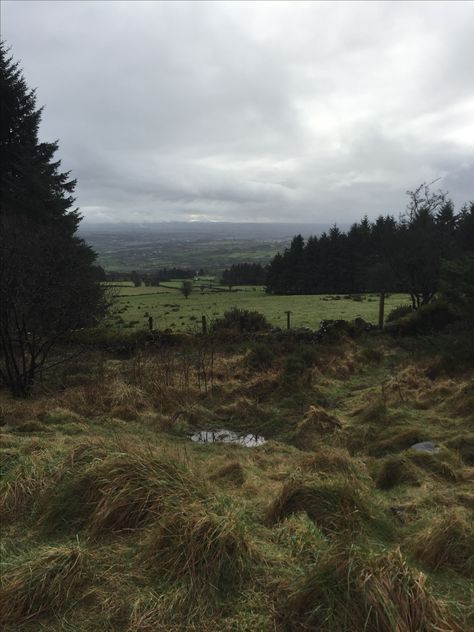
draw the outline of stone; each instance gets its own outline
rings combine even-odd
[[[436,446],[435,442],[429,441],[423,441],[425,442],[420,442],[412,445],[410,448],[418,452],[427,453],[435,453],[439,452],[440,448]]]

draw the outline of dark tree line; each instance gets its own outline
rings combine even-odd
[[[240,263],[232,265],[229,269],[225,269],[222,274],[222,284],[230,286],[239,285],[262,285],[266,283],[267,268],[257,263]]]
[[[397,221],[392,215],[380,216],[372,222],[365,217],[361,222],[353,224],[348,232],[342,232],[335,226],[328,232],[318,237],[312,236],[305,241],[301,235],[294,237],[289,248],[274,257],[269,267],[267,275],[267,291],[277,294],[359,293],[370,291],[402,291],[410,294],[414,309],[429,302],[437,290],[442,262],[452,260],[474,251],[474,201],[466,205],[456,214],[452,201],[442,192],[432,193],[426,184],[409,193],[409,202],[406,212]]]

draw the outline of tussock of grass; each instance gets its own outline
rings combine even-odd
[[[301,461],[301,466],[304,471],[311,472],[316,472],[334,476],[340,474],[346,475],[349,477],[359,478],[367,475],[364,464],[352,458],[347,450],[330,446],[322,446],[313,453],[304,455]]]
[[[428,526],[416,534],[410,544],[410,549],[416,559],[423,563],[429,569],[435,571],[441,568],[448,568],[453,569],[469,578],[474,578],[474,526],[466,511],[458,509],[437,518]]]
[[[35,419],[24,421],[15,426],[15,431],[21,433],[31,433],[46,432],[49,430],[47,425],[42,422]]]
[[[458,435],[454,437],[447,442],[447,446],[451,449],[456,450],[465,463],[470,465],[474,465],[474,432],[467,432]]]
[[[288,516],[300,512],[304,512],[326,533],[334,533],[343,531],[360,529],[364,521],[370,521],[371,515],[366,500],[362,495],[361,490],[352,482],[340,479],[331,479],[312,482],[291,481],[285,485],[269,507],[266,514],[266,520],[267,524],[273,524]]]
[[[60,546],[58,547],[48,547],[35,551],[34,558],[22,562],[7,569],[2,578],[0,590],[0,621],[4,624],[8,623],[17,624],[27,621],[34,620],[43,615],[56,613],[70,605],[70,600],[75,596],[88,575],[88,562],[86,554],[80,546]]]
[[[394,426],[388,431],[383,433],[383,439],[380,435],[372,439],[368,447],[369,454],[375,456],[382,456],[387,454],[401,451],[409,448],[414,444],[426,440],[426,435],[418,428],[414,426]]]
[[[173,460],[146,449],[112,454],[91,463],[78,473],[74,470],[71,476],[64,479],[46,505],[43,517],[44,524],[51,528],[78,528],[85,527],[92,536],[97,537],[111,532],[126,531],[137,529],[154,519],[168,502],[185,502],[195,495],[199,495],[197,484],[188,470]]]
[[[82,421],[81,416],[76,413],[65,408],[55,408],[42,415],[42,421],[48,424],[67,424],[71,422],[78,422]]]
[[[184,581],[188,584],[191,596],[195,598],[197,593],[208,593],[212,595],[225,594],[239,586],[247,573],[252,556],[252,552],[244,532],[241,518],[231,511],[217,512],[212,508],[198,503],[180,507],[166,515],[161,523],[150,535],[146,548],[145,558],[147,565],[162,577],[170,581]]]
[[[327,548],[328,539],[309,517],[304,513],[297,513],[283,520],[274,530],[274,537],[277,544],[286,547],[297,560],[302,560],[314,562],[322,549]]]
[[[296,632],[315,630],[322,632],[430,632],[434,631],[445,632],[462,631],[455,623],[447,621],[441,605],[432,596],[427,588],[424,574],[410,570],[398,549],[386,555],[367,557],[355,547],[340,550],[331,549],[321,555],[300,583],[286,590],[287,596],[276,605],[283,628],[286,632]]]
[[[224,481],[232,484],[236,486],[241,486],[245,481],[245,472],[240,462],[236,461],[232,461],[218,469],[209,476],[209,480],[214,481]]]
[[[299,446],[304,446],[312,436],[313,434],[322,435],[334,432],[341,428],[341,422],[335,416],[330,414],[323,408],[319,406],[310,406],[302,421],[298,423],[295,433],[295,441]]]
[[[13,449],[0,449],[0,476],[5,476],[17,463],[20,457],[19,450],[11,448]]]
[[[411,462],[420,468],[441,479],[453,482],[458,481],[460,476],[459,469],[462,467],[462,463],[456,462],[456,458],[453,459],[447,450],[435,454],[418,452],[410,450],[408,456]]]
[[[354,414],[359,418],[357,419],[365,423],[374,423],[376,424],[384,422],[386,419],[387,413],[387,409],[386,405],[383,401],[379,401],[375,400],[370,402],[362,408],[357,410]]]
[[[50,484],[53,476],[52,463],[48,458],[48,454],[34,453],[30,455],[22,455],[16,461],[16,465],[8,469],[0,484],[0,513],[4,519],[19,519],[27,509],[31,507],[39,496]]]
[[[420,484],[420,473],[418,469],[410,460],[407,456],[401,455],[393,455],[385,459],[380,466],[376,478],[376,485],[379,489],[388,490],[401,484],[416,485]]]

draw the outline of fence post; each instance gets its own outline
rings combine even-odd
[[[385,292],[382,290],[380,293],[379,308],[378,328],[382,330],[384,327],[384,312],[385,296]]]
[[[207,324],[206,317],[204,314],[202,317],[202,332],[205,336],[207,333]]]
[[[291,329],[291,322],[290,317],[292,312],[288,310],[289,311],[285,311],[285,312],[287,316],[287,328],[288,330]]]
[[[148,321],[149,330],[152,331],[153,329],[153,317],[151,316],[149,316]]]

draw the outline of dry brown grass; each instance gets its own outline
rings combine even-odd
[[[184,580],[189,588],[190,596],[195,599],[198,593],[207,593],[213,596],[226,593],[237,588],[246,576],[253,553],[243,529],[243,523],[233,511],[223,508],[217,511],[212,507],[197,503],[191,503],[185,506],[177,507],[166,515],[157,528],[150,533],[144,557],[148,566],[156,573],[170,581]]]
[[[304,512],[325,532],[331,534],[343,532],[360,530],[364,521],[370,522],[371,514],[363,490],[351,481],[336,478],[328,480],[318,480],[313,482],[291,481],[284,485],[277,496],[267,509],[265,521],[269,524],[274,524],[286,517],[299,512]]]
[[[3,575],[0,590],[0,621],[4,624],[8,623],[17,624],[38,619],[41,615],[54,614],[70,606],[71,599],[77,598],[78,592],[88,576],[88,558],[84,550],[78,546],[61,546],[57,547],[45,547],[35,552],[33,557],[7,569]]]
[[[441,568],[448,568],[453,569],[469,578],[474,579],[474,525],[468,512],[457,509],[436,518],[428,526],[417,533],[410,542],[410,549],[414,556],[433,572]]]
[[[372,632],[461,632],[462,628],[447,618],[443,606],[432,596],[426,585],[426,579],[423,574],[410,569],[399,550],[380,556],[367,557],[355,548],[332,549],[321,555],[318,562],[298,584],[286,590],[287,596],[277,604],[283,631],[290,632],[316,631],[323,632],[353,632],[357,631]]]
[[[70,476],[65,476],[52,495],[48,498],[43,511],[43,523],[51,528],[86,528],[91,536],[98,537],[113,532],[134,530],[148,523],[158,516],[165,505],[172,502],[183,503],[203,494],[197,483],[187,468],[171,458],[151,449],[135,447],[125,452],[110,453],[101,459],[97,452],[97,448],[93,446],[81,452],[83,458],[89,452],[88,458],[94,459],[84,468],[74,468]]]
[[[347,449],[330,446],[321,446],[313,453],[304,455],[301,460],[301,467],[304,471],[311,472],[315,472],[332,476],[340,474],[353,478],[359,479],[368,476],[367,469],[362,461],[351,457]]]
[[[240,462],[236,461],[232,461],[218,469],[209,476],[209,481],[223,481],[239,487],[245,483],[245,472]]]

